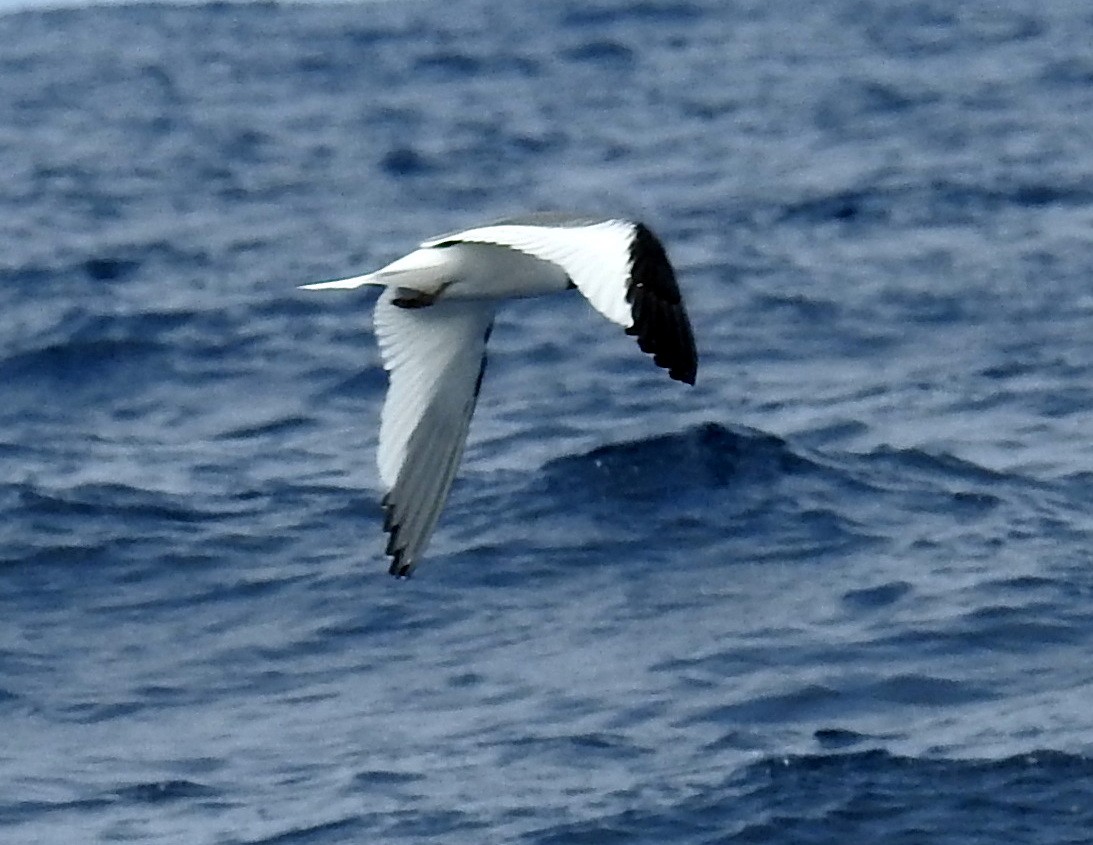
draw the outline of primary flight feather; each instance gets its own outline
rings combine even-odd
[[[375,333],[390,383],[381,415],[378,455],[379,476],[387,491],[383,500],[391,574],[405,578],[415,567],[435,526],[460,461],[485,367],[487,342],[499,300],[539,295],[576,288],[599,313],[622,327],[674,379],[694,385],[698,362],[692,332],[672,267],[659,240],[645,225],[631,220],[542,214],[504,220],[427,240],[417,250],[375,272],[346,279],[301,286],[307,290],[348,289],[370,284],[384,287],[374,311]]]

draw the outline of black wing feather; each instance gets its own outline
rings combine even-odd
[[[697,371],[697,353],[691,328],[681,297],[675,275],[662,244],[645,225],[638,223],[635,228],[630,250],[631,270],[627,293],[627,301],[631,306],[633,324],[626,332],[635,336],[642,351],[653,354],[655,363],[668,370],[671,378],[694,385]]]

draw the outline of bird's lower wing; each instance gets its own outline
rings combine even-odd
[[[431,535],[449,491],[463,451],[485,364],[485,347],[493,319],[493,307],[481,301],[440,301],[427,307],[410,309],[395,305],[396,291],[389,288],[382,293],[375,310],[375,332],[390,382],[381,417],[378,457],[380,476],[387,490],[384,500],[386,530],[390,534],[386,553],[392,556],[391,574],[408,576]]]

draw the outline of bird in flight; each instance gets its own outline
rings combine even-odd
[[[636,338],[639,345],[672,379],[694,385],[698,361],[692,331],[671,264],[660,241],[644,224],[632,220],[548,213],[508,219],[426,240],[417,250],[374,272],[350,278],[300,286],[308,290],[351,289],[369,284],[384,287],[374,311],[374,327],[389,385],[381,415],[377,465],[386,493],[383,499],[391,575],[407,577],[418,564],[447,497],[463,451],[485,368],[487,343],[498,303],[505,299],[541,295],[576,288],[598,312]]]

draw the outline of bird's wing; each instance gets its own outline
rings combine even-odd
[[[463,242],[489,243],[508,247],[558,265],[597,311],[636,337],[642,351],[653,354],[655,363],[668,370],[670,377],[693,385],[697,370],[697,356],[693,335],[675,276],[664,249],[654,234],[643,224],[621,219],[551,219],[545,223],[534,217],[531,222],[512,220],[475,228],[426,241],[421,247],[438,247]]]
[[[485,365],[485,347],[495,312],[488,302],[463,300],[441,301],[424,308],[404,308],[394,304],[395,288],[383,291],[375,309],[375,331],[385,368],[389,373],[389,386],[381,416],[378,456],[379,473],[387,491],[383,501],[386,514],[385,529],[390,535],[386,553],[392,556],[391,574],[408,576],[433,531],[462,454]]]

